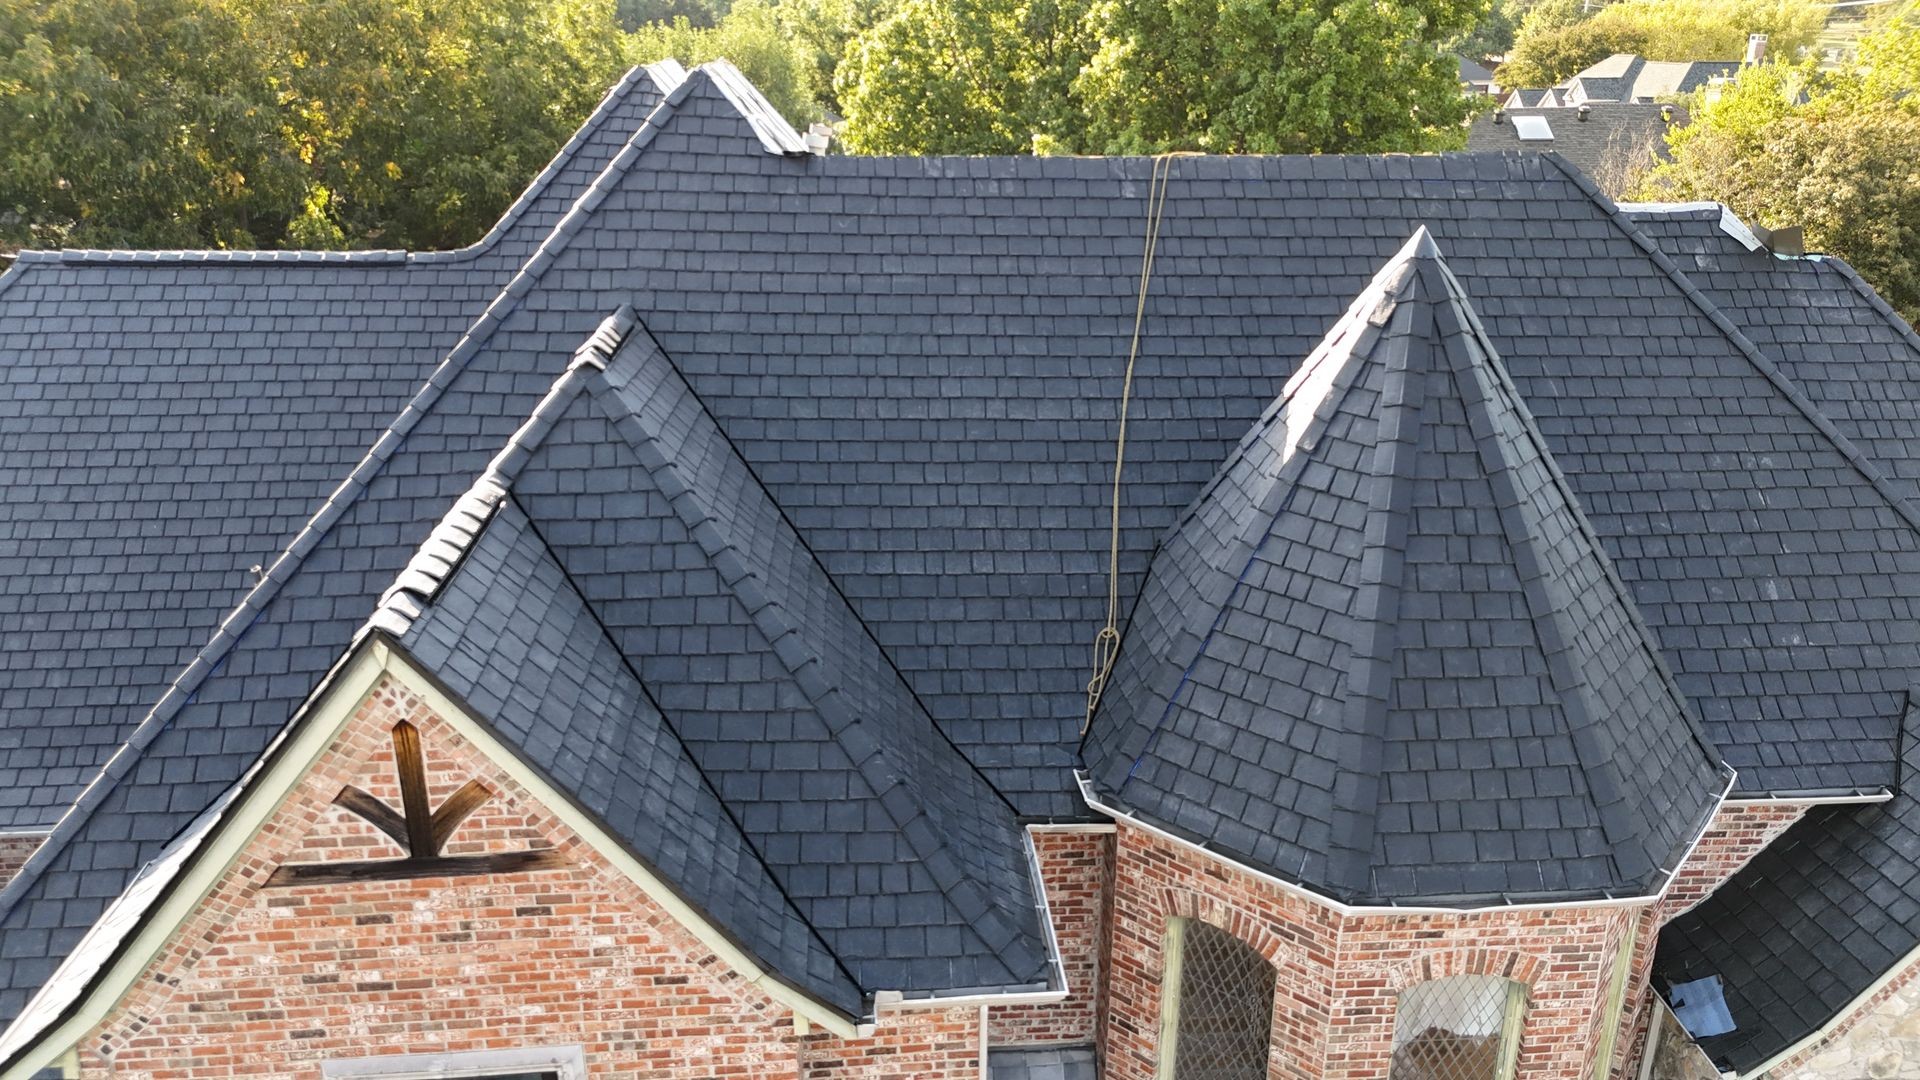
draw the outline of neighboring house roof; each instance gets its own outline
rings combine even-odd
[[[1655,104],[1615,102],[1590,105],[1583,117],[1578,110],[1562,108],[1508,109],[1475,117],[1468,132],[1468,149],[1475,151],[1511,150],[1554,151],[1592,177],[1607,177],[1625,167],[1645,167],[1666,156],[1665,134],[1669,128],[1683,126],[1689,121],[1684,107]],[[1547,126],[1548,139],[1524,138],[1519,126],[1522,117],[1536,117]],[[1672,121],[1667,120],[1662,109],[1671,109]]]
[[[1809,1037],[1870,989],[1920,943],[1920,716],[1908,705],[1901,782],[1891,803],[1816,808],[1706,900],[1668,927],[1656,955],[1656,973],[1665,985],[1720,974],[1737,1029],[1701,1042],[1708,1053],[1747,1074]],[[1839,431],[1889,471],[1891,484],[1912,498],[1920,488],[1920,337],[1842,261],[1824,257],[1780,258],[1765,250],[1718,205],[1628,206],[1626,210],[1749,337],[1781,361],[1782,371],[1805,390]],[[1902,582],[1889,581],[1850,602],[1897,605],[1915,619]],[[1882,648],[1880,643],[1831,640],[1801,654],[1804,661],[1837,650]],[[1810,668],[1838,695],[1845,687],[1830,675]]]
[[[1464,56],[1457,56],[1458,66],[1458,77],[1460,82],[1481,87],[1490,87],[1494,80],[1494,73],[1483,65]]]
[[[1704,739],[1453,275],[1424,229],[1381,272],[1301,368],[1158,551],[1084,751],[1101,802],[1130,810],[1227,854],[1350,903],[1451,902],[1653,893],[1708,823],[1731,778]]]
[[[1715,76],[1730,76],[1741,66],[1739,60],[1717,61],[1654,61],[1632,54],[1613,54],[1578,73],[1562,84],[1565,90],[1564,103],[1570,106],[1594,102],[1653,102],[1690,92],[1709,83]]]
[[[904,837],[937,887],[928,912],[1012,911],[1008,852],[954,851],[1004,834],[1007,816],[1083,818],[1073,779],[1092,636],[1105,617],[1115,408],[1133,326],[1149,159],[811,157],[729,67],[694,72],[611,134],[589,127],[606,165],[528,238],[513,265],[483,268],[477,256],[389,256],[326,263],[90,253],[24,257],[0,282],[0,357],[16,390],[3,426],[9,489],[9,537],[27,537],[30,557],[7,569],[35,632],[8,640],[9,730],[52,744],[83,728],[131,735],[0,899],[0,1017],[14,1017],[132,878],[230,792],[340,659],[435,529],[552,390],[570,351],[628,303],[667,366],[653,368],[662,395],[649,439],[606,434],[590,453],[639,457],[657,491],[592,507],[519,503],[529,523],[563,522],[548,557],[578,583],[597,552],[584,544],[679,481],[704,518],[684,553],[712,594],[694,605],[701,665],[737,664],[857,761],[904,762],[879,837]],[[1875,789],[1891,784],[1906,690],[1920,666],[1906,603],[1851,599],[1920,596],[1920,535],[1898,491],[1645,235],[1554,154],[1174,159],[1135,378],[1117,564],[1123,611],[1132,606],[1156,548],[1308,353],[1406,236],[1430,228],[1574,495],[1713,740],[1749,793]],[[980,920],[983,951],[895,912],[838,927],[831,899],[866,889],[852,848],[783,859],[780,835],[742,817],[740,829],[835,954],[915,972],[965,952],[953,978],[1021,976],[1031,948],[1012,918]],[[692,759],[726,750],[684,722],[716,716],[705,683],[668,665],[636,677]],[[82,396],[81,418],[115,409],[178,454],[159,461],[98,424],[47,424],[26,414],[44,386]],[[165,514],[201,521],[121,577],[69,519],[126,546]],[[175,591],[168,566],[241,574],[252,560],[269,568],[245,595]],[[362,458],[282,420],[332,409],[367,427]],[[136,368],[195,376],[202,380],[162,398],[101,389]],[[899,708],[901,743],[859,749],[861,708]],[[1012,805],[940,806],[979,789],[923,717]],[[605,636],[624,656],[668,645],[611,616]],[[344,395],[332,373],[371,356],[394,369]],[[172,604],[192,614],[166,642],[132,615]],[[404,302],[417,268],[436,267],[447,291]],[[53,685],[76,655],[98,667],[81,692]],[[491,721],[537,745],[547,727],[531,715]],[[326,445],[338,486],[295,470]],[[782,928],[764,946],[808,970]],[[71,785],[28,804],[49,822]],[[86,632],[61,637],[76,612],[98,611]],[[880,784],[857,766],[820,775]],[[920,790],[920,823],[894,816]],[[764,585],[715,570],[773,572]],[[574,800],[605,794],[582,774]]]

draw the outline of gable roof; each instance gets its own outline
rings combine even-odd
[[[0,1016],[12,1017],[135,874],[243,774],[335,663],[431,532],[554,385],[558,359],[626,302],[887,662],[942,732],[1025,817],[1084,817],[1071,777],[1090,639],[1104,612],[1114,396],[1131,328],[1149,163],[1146,159],[880,159],[791,155],[749,90],[715,67],[694,72],[645,114],[513,273],[477,285],[439,365],[389,406],[394,420],[176,679],[127,698],[157,705],[0,900]],[[1119,561],[1122,602],[1131,605],[1156,544],[1400,237],[1429,224],[1567,481],[1713,739],[1753,791],[1870,789],[1892,782],[1898,720],[1917,659],[1904,644],[1909,579],[1920,565],[1910,509],[1881,474],[1647,237],[1552,155],[1445,155],[1432,157],[1190,158],[1174,161],[1134,398]],[[170,264],[127,256],[107,268],[80,261],[24,293],[48,264],[17,269],[0,295],[0,359],[33,380],[56,377],[33,352],[85,327],[93,348],[125,332],[148,363],[192,364],[205,327],[263,300],[240,289],[149,340],[126,308],[79,308],[92,272],[124,274],[125,303],[191,302],[198,295]],[[296,349],[303,333],[373,334],[345,309],[290,322],[250,347]],[[115,477],[81,454],[75,505],[112,507]],[[74,443],[15,458],[31,494]],[[1818,664],[1787,670],[1781,651],[1817,649]],[[1849,651],[1828,646],[1852,633],[1887,645]],[[899,694],[881,675],[834,684]],[[49,668],[22,664],[7,677],[30,681]],[[145,604],[144,577],[121,602]],[[836,633],[832,648],[873,654]]]
[[[1094,788],[1108,801],[1245,862],[1350,903],[1599,897],[1654,891],[1706,825],[1731,779],[1699,731],[1434,241],[1423,228],[1383,269],[1307,360],[1157,553],[1085,749]]]
[[[1732,75],[1741,65],[1739,60],[1652,61],[1631,53],[1608,56],[1571,77],[1563,85],[1566,105],[1596,102],[1652,102],[1690,92],[1708,84],[1715,77]]]

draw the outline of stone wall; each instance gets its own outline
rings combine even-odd
[[[1830,1035],[1769,1071],[1772,1080],[1920,1080],[1920,963],[1906,967],[1888,985],[1863,1002]]]
[[[812,1080],[972,1080],[979,1075],[981,1033],[978,1007],[884,1013],[871,1039],[840,1039],[828,1033],[797,1034],[792,1012],[751,983],[400,684],[385,679],[113,1011],[80,1045],[83,1075],[129,1080],[314,1077],[323,1060],[581,1045],[592,1077],[706,1078],[788,1076]],[[400,848],[371,825],[331,804],[345,783],[398,804],[390,732],[404,718],[420,731],[434,806],[472,778],[494,793],[452,836],[448,855],[543,849],[560,853],[562,865],[518,873],[275,887],[263,884],[282,863],[397,857]]]
[[[1067,999],[1056,1004],[992,1008],[989,1022],[990,1042],[997,1046],[1056,1044],[1083,1045],[1093,1043],[1103,1000],[1113,866],[1113,829],[1068,826],[1061,828],[1036,827],[1032,832],[1050,912],[1069,991]]]

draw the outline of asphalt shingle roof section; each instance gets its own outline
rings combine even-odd
[[[1735,1030],[1699,1041],[1709,1057],[1746,1073],[1813,1034],[1920,946],[1920,708],[1908,714],[1901,785],[1890,802],[1815,808],[1700,904],[1663,928],[1655,956],[1655,984],[1661,988],[1714,974],[1720,975]]]
[[[1010,806],[945,738],[671,363],[643,332],[634,335],[560,419],[513,485],[543,535],[794,900],[865,989],[925,993],[953,989],[1047,988],[1049,960],[1020,827]]]
[[[460,252],[410,256],[403,253],[27,252],[0,280],[0,584],[0,829],[51,825],[255,581],[251,566],[270,564],[458,339],[462,331],[659,101],[672,69],[634,69],[485,240]]]
[[[1706,824],[1729,780],[1697,728],[1431,237],[1423,230],[1387,265],[1301,369],[1158,553],[1085,749],[1095,789],[1118,805],[1233,857],[1347,902],[1454,902],[1652,892]]]
[[[463,287],[474,300],[417,346],[431,392],[392,400],[396,425],[273,583],[192,670],[192,699],[171,698],[35,865],[0,897],[0,1017],[11,1017],[134,872],[238,777],[343,651],[424,538],[554,384],[557,363],[612,309],[629,301],[936,722],[1026,816],[1083,816],[1071,779],[1091,635],[1103,619],[1114,412],[1137,283],[1148,159],[885,159],[772,154],[731,93],[698,70],[645,113],[517,272]],[[1120,558],[1123,603],[1130,605],[1156,544],[1376,268],[1421,223],[1433,229],[1560,466],[1716,742],[1753,792],[1870,787],[1892,782],[1896,730],[1913,672],[1920,557],[1906,517],[1805,404],[1732,338],[1708,300],[1656,259],[1648,240],[1549,155],[1444,155],[1435,157],[1182,159],[1174,163],[1135,397]],[[17,411],[63,371],[34,350],[71,347],[63,363],[126,339],[128,363],[194,365],[203,346],[201,315],[152,338],[137,307],[194,303],[204,282],[175,265],[129,258],[111,265],[27,265],[0,291],[0,361]],[[248,284],[223,302],[221,319],[277,304],[290,313],[257,330],[261,362],[320,333],[370,349],[384,339],[349,301],[315,314],[297,291],[263,298]],[[54,457],[8,481],[41,498]],[[168,685],[123,690],[135,717]],[[159,579],[139,576],[121,605],[138,610]],[[7,678],[44,680],[46,667],[22,661]],[[208,499],[208,514],[244,513],[245,502]],[[1855,632],[1874,644],[1850,651],[1825,644]],[[288,263],[245,271],[332,272]],[[233,597],[209,600],[209,625]]]
[[[401,641],[405,650],[638,855],[778,976],[854,1017],[864,1010],[860,989],[794,908],[518,505],[508,499],[500,505],[447,584]]]
[[[1669,125],[1661,110],[1672,108],[1672,126],[1683,126],[1689,121],[1685,107],[1622,102],[1591,104],[1584,119],[1577,109],[1546,106],[1537,108],[1507,109],[1497,116],[1488,112],[1474,118],[1469,130],[1467,149],[1475,151],[1553,151],[1592,177],[1611,175],[1624,166],[1645,167],[1666,154],[1664,137]],[[1537,116],[1548,120],[1553,137],[1544,141],[1520,139],[1515,122],[1522,116]]]

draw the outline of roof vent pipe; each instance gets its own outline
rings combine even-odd
[[[1768,41],[1768,35],[1763,33],[1750,33],[1748,38],[1746,52],[1742,66],[1752,66],[1761,63],[1765,57]]]
[[[1504,123],[1506,113],[1504,109],[1497,108],[1493,111],[1492,118],[1492,122],[1497,125]]]
[[[1674,119],[1674,107],[1670,104],[1663,104],[1660,108],[1660,114],[1662,121],[1671,124]]]
[[[1590,114],[1590,105],[1583,104],[1578,107],[1577,114],[1577,119],[1582,122],[1588,121]]]

